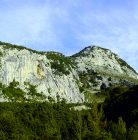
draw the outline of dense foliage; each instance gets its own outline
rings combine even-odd
[[[109,88],[102,90],[102,92],[97,94],[98,97],[102,95],[106,97],[104,103],[97,103],[94,99],[92,103],[84,103],[88,108],[85,110],[75,110],[76,107],[80,105],[76,104],[68,104],[64,101],[57,100],[56,104],[51,97],[47,98],[52,102],[42,102],[42,99],[46,98],[41,93],[37,93],[35,86],[25,83],[29,87],[25,90],[29,91],[26,93],[21,89],[19,87],[19,83],[14,80],[8,85],[10,86],[5,86],[0,83],[0,92],[9,102],[0,102],[0,140],[63,140],[138,140],[138,85],[132,88],[124,87],[115,87]],[[88,76],[84,73],[81,74],[82,80]],[[85,85],[84,88],[88,88]],[[40,100],[40,102],[37,101]]]
[[[106,117],[108,120],[112,120],[117,121],[117,118],[121,116],[126,123],[128,127],[129,126],[130,126],[137,122],[138,122],[138,86],[135,86],[135,87],[128,89],[125,87],[118,87],[111,90],[108,94],[108,96],[105,101],[104,106],[104,110]]]
[[[10,103],[0,103],[0,138],[3,139],[14,139],[18,140],[35,139],[45,139],[43,140],[52,139],[84,139],[89,139],[96,138],[100,137],[100,133],[98,114],[94,113],[93,112],[92,110],[84,111],[78,112],[80,111],[75,111],[70,109],[70,105],[68,105],[61,103],[55,104],[45,103],[47,102],[41,103],[21,103],[14,102]]]
[[[3,98],[11,102],[24,102],[28,101],[30,102],[38,100],[41,101],[47,98],[46,97],[43,93],[38,93],[36,89],[36,86],[32,85],[28,83],[24,83],[26,86],[26,92],[22,89],[19,87],[19,82],[17,82],[14,80],[8,85],[10,86],[2,85],[4,84],[0,83],[0,98]]]
[[[54,73],[57,74],[62,74],[60,75],[64,74],[66,75],[70,74],[71,68],[75,67],[74,66],[74,65],[70,58],[66,57],[62,54],[54,52],[47,52],[46,55],[48,59],[49,59],[51,64],[51,68],[55,70]]]
[[[87,110],[75,110],[74,107],[78,104],[66,104],[65,101],[60,102],[56,103],[44,102],[16,102],[14,101],[10,102],[6,102],[0,103],[0,139],[5,140],[33,140],[31,139],[38,140],[70,140],[138,140],[138,127],[137,123],[138,123],[137,98],[137,93],[138,89],[137,85],[136,87],[129,89],[119,87],[109,90],[108,91],[107,98],[103,104],[98,104],[94,101],[89,104],[84,104],[89,107]]]

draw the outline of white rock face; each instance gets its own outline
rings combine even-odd
[[[4,49],[4,46],[0,46],[0,51],[2,55],[1,57],[0,55],[0,83],[7,85],[14,80],[19,82],[21,87],[25,87],[24,83],[27,82],[33,85],[37,85],[37,92],[41,93],[41,92],[47,96],[49,96],[56,100],[57,96],[60,96],[60,98],[64,98],[67,102],[71,102],[75,103],[78,102],[82,102],[84,98],[82,94],[79,92],[79,88],[75,80],[79,77],[78,76],[75,70],[73,68],[72,71],[69,75],[64,75],[64,74],[61,76],[53,74],[50,63],[46,56],[41,54],[35,53],[25,49],[20,50],[14,49]]]
[[[94,46],[95,47],[89,47],[83,50],[79,55],[75,57],[75,61],[77,64],[78,71],[81,72],[89,70],[94,70],[98,72],[103,72],[111,75],[118,76],[125,76],[130,77],[136,79],[138,79],[138,75],[132,68],[127,66],[117,55],[113,53],[109,50]]]
[[[62,73],[63,74],[56,74],[51,63],[53,61],[46,57],[46,53],[42,53],[23,48],[14,47],[6,47],[6,45],[0,45],[0,83],[5,84],[3,85],[8,85],[14,80],[19,82],[19,87],[25,91],[27,91],[26,87],[27,87],[26,83],[36,86],[37,92],[46,95],[46,97],[50,96],[56,101],[59,96],[61,100],[64,99],[68,102],[75,103],[79,102],[80,103],[84,101],[83,89],[80,94],[80,91],[83,87],[92,91],[97,91],[101,89],[101,88],[105,88],[111,85],[118,83],[124,82],[123,80],[120,82],[120,77],[127,77],[135,79],[138,79],[138,75],[130,66],[109,50],[98,47],[88,47],[83,50],[79,53],[71,57],[76,63],[77,69],[73,68],[69,69],[70,73],[66,74]],[[86,73],[85,77],[79,75],[81,73],[83,74],[84,71]],[[7,100],[1,97],[0,101],[5,101]],[[93,71],[97,73],[94,75]],[[90,70],[93,73],[89,73]],[[1,89],[0,93],[1,95],[2,91]],[[125,80],[125,84],[127,84],[126,82]],[[64,64],[61,65],[64,66]]]

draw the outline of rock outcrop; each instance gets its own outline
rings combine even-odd
[[[12,47],[8,48],[5,46],[0,46],[0,50],[1,54],[0,61],[1,65],[0,70],[0,83],[5,84],[3,85],[8,85],[14,80],[19,82],[20,86],[20,87],[25,88],[25,83],[28,83],[32,85],[35,85],[38,93],[42,93],[48,97],[49,96],[56,100],[58,95],[59,96],[61,100],[65,98],[67,102],[82,102],[83,100],[83,94],[80,93],[76,80],[78,79],[78,76],[75,70],[70,66],[70,73],[66,74],[55,74],[55,69],[53,69],[52,70],[50,61],[53,61],[48,59],[47,58],[46,53],[39,53],[35,52],[25,49],[21,48],[20,51],[18,48],[11,46]]]
[[[135,70],[131,67],[123,60],[117,55],[110,51],[111,50],[106,49],[96,46],[91,46],[86,48],[77,54],[73,55],[75,61],[77,65],[78,71],[80,72],[89,70],[93,70],[102,73],[107,73],[112,74],[116,76],[125,76],[133,78],[138,79],[138,75]]]
[[[138,80],[138,75],[136,71],[117,55],[110,51],[110,50],[96,46],[90,46],[88,47],[87,47],[78,53],[72,56],[72,58],[75,62],[76,64],[76,68],[77,72],[80,76],[80,80],[82,80],[84,84],[83,86],[92,90],[98,90],[106,88],[116,84],[122,85],[131,86]]]
[[[106,88],[112,85],[117,84],[133,85],[135,80],[138,80],[138,75],[133,68],[130,67],[126,62],[121,59],[115,54],[109,50],[94,46],[95,47],[88,47],[83,50],[77,54],[70,57],[66,57],[60,53],[50,52],[38,52],[33,50],[18,46],[0,42],[0,83],[3,85],[8,86],[11,82],[16,81],[20,84],[17,86],[26,92],[28,92],[26,89],[29,84],[35,86],[37,92],[42,94],[46,96],[47,98],[50,97],[56,100],[60,97],[60,100],[64,99],[68,102],[74,103],[78,102],[80,103],[84,101],[84,88],[89,90],[94,91]],[[2,95],[2,89],[1,92],[1,98],[3,98]]]

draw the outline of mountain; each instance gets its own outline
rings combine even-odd
[[[134,78],[138,79],[138,75],[134,69],[130,66],[123,60],[117,55],[110,51],[110,50],[96,46],[91,46],[87,47],[78,53],[72,56],[75,58],[75,62],[77,63],[78,71],[80,72],[89,70],[93,70],[102,73],[110,74],[116,76],[122,76]]]
[[[0,97],[1,101],[22,100],[54,100],[56,101],[65,99],[68,102],[76,103],[77,102],[81,103],[88,100],[94,93],[111,86],[120,85],[132,86],[138,83],[138,75],[134,69],[116,55],[109,50],[99,47],[95,46],[91,46],[86,48],[73,56],[67,57],[60,53],[56,52],[40,52],[33,50],[20,46],[14,45],[7,43],[0,42],[0,89]]]

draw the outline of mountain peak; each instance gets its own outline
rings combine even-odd
[[[122,75],[135,78],[138,79],[138,76],[136,71],[129,65],[117,55],[110,50],[108,49],[97,46],[89,46],[78,52],[80,53],[75,54],[72,56],[77,64],[78,70],[79,71],[84,71],[94,69],[92,70],[98,71],[103,73],[107,73],[112,74],[118,76],[122,76]]]
[[[64,99],[68,102],[82,102],[86,99],[84,93],[86,89],[92,92],[96,90],[101,90],[101,88],[109,87],[110,85],[121,84],[125,85],[132,82],[130,79],[136,80],[138,79],[138,75],[132,67],[131,67],[124,61],[115,54],[109,50],[98,46],[89,46],[85,48],[78,53],[70,57],[67,57],[60,53],[54,52],[40,52],[23,47],[6,43],[0,42],[0,84],[4,90],[0,90],[0,100],[6,101],[4,99],[11,100],[21,100],[16,95],[6,92],[7,94],[4,93],[5,90],[9,91],[10,86],[17,85],[14,89],[15,90],[19,88],[24,91],[20,92],[24,95],[20,98],[23,100],[29,100],[33,99],[40,100],[48,100],[50,97],[56,101],[60,96],[60,99]],[[36,95],[40,95],[44,96],[44,99]],[[135,81],[131,84],[133,85],[136,83]],[[31,93],[33,87],[33,95]],[[35,90],[36,96],[34,93]]]
[[[93,54],[97,52],[102,51],[106,53],[111,53],[111,50],[104,48],[103,48],[99,46],[94,45],[86,47],[79,52],[73,55],[72,56],[72,57],[85,56],[91,54],[89,53],[93,53]]]

